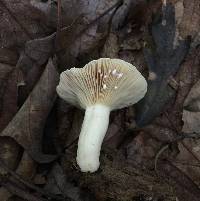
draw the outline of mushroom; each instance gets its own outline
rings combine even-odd
[[[86,110],[78,143],[77,158],[77,162],[82,172],[94,172],[98,169],[100,164],[99,161],[101,146],[109,124],[109,116],[111,111],[129,106],[137,102],[142,98],[143,98],[147,90],[147,83],[145,79],[136,68],[136,67],[129,63],[119,59],[101,58],[100,59],[91,61],[82,68],[72,68],[61,73],[59,85],[57,87],[57,92],[59,96],[67,102],[77,107],[80,107]]]

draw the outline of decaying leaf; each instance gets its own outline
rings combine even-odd
[[[199,0],[193,0],[189,1],[185,0],[179,0],[175,5],[175,6],[178,16],[177,14],[178,20],[179,37],[186,38],[189,34],[193,39],[198,37],[198,40],[200,40],[200,34],[199,36],[200,26],[200,15],[199,8],[200,10]]]
[[[117,58],[118,53],[119,49],[118,40],[117,35],[113,33],[112,34],[111,32],[107,38],[102,51],[101,53],[101,57],[104,58]]]
[[[4,130],[2,131],[1,136],[9,136],[15,139],[36,161],[41,162],[47,162],[55,159],[55,156],[46,155],[42,154],[41,144],[42,142],[42,134],[44,126],[45,121],[51,109],[55,99],[56,95],[55,90],[58,80],[58,74],[51,60],[50,59],[43,74],[32,92],[30,94],[26,101],[16,115]]]
[[[47,26],[45,22],[46,20],[45,15],[38,9],[34,7],[30,4],[30,1],[25,1],[21,0],[17,1],[13,0],[1,0],[0,3],[0,13],[1,17],[0,28],[1,35],[0,46],[4,48],[9,48],[14,46],[19,48],[20,47],[28,40],[44,36],[52,30]]]
[[[18,61],[17,66],[19,68],[25,73],[26,73],[35,67],[36,68],[46,63],[48,59],[54,52],[53,47],[54,49],[54,45],[55,33],[51,35],[46,37],[32,40],[27,41],[25,44],[24,51],[23,50]]]
[[[0,159],[4,161],[4,162],[11,170],[15,170],[17,167],[21,157],[21,149],[19,149],[19,146],[12,138],[8,137],[0,137]],[[0,174],[4,174],[5,172],[2,168],[1,166],[0,168]]]
[[[179,143],[178,147],[180,152],[179,153],[176,157],[173,162],[175,163],[177,167],[181,169],[186,174],[197,184],[200,185],[200,163],[199,165],[200,157],[200,140],[190,139],[187,139],[183,140],[183,143]]]
[[[18,94],[17,87],[19,80],[18,81],[19,75],[19,70],[13,66],[8,65],[4,64],[0,64],[0,131],[2,131],[16,113],[18,108],[17,102],[17,98]]]
[[[8,49],[9,48],[0,48],[0,62],[6,64],[12,65],[16,65],[18,59],[18,55],[16,51]]]
[[[127,162],[131,164],[135,166],[133,167],[138,167],[143,168],[147,167],[151,168],[154,167],[154,159],[159,149],[160,145],[160,143],[156,140],[152,138],[147,134],[143,132],[140,132],[136,137],[132,139],[132,140],[127,146]]]
[[[178,167],[179,167],[190,177],[195,181],[199,183],[200,179],[200,165],[199,163],[200,159],[199,155],[200,151],[200,141],[196,139],[186,139],[182,142],[184,143],[179,143],[179,148],[180,152],[176,158],[176,162]],[[188,95],[185,100],[182,119],[184,124],[182,130],[184,133],[188,133],[188,135],[195,133],[199,134],[200,128],[200,81],[197,81],[191,89]]]
[[[12,171],[7,170],[4,166],[0,166],[1,176],[8,172],[8,177],[1,177],[0,198],[4,201],[40,200],[105,201],[176,201],[199,201],[199,187],[200,183],[199,164],[199,140],[189,139],[182,139],[191,132],[199,132],[200,95],[199,82],[190,90],[191,86],[198,80],[200,75],[199,66],[199,4],[198,0],[189,1],[185,0],[154,1],[138,0],[110,0],[57,0],[30,0],[26,1],[18,0],[0,0],[0,102],[0,158]],[[85,174],[79,171],[76,162],[77,141],[83,120],[83,112],[71,106],[60,100],[54,102],[56,95],[55,89],[58,79],[58,74],[50,58],[54,58],[59,70],[74,67],[81,67],[90,60],[100,57],[120,58],[135,65],[146,76],[148,66],[150,72],[148,82],[149,86],[147,95],[138,107],[138,115],[132,107],[111,113],[108,131],[103,144],[101,155],[101,166],[95,174]],[[163,110],[164,105],[169,102],[164,113],[155,119],[154,123],[142,128],[136,128],[135,117],[139,126],[147,125]],[[187,35],[191,35],[192,45],[184,63],[179,71],[180,65],[186,54],[190,43],[186,39]],[[167,143],[169,149],[156,159],[158,151]],[[153,170],[157,162],[157,172],[164,175],[160,178]],[[57,156],[52,155],[59,152],[59,160],[52,162]],[[150,39],[154,41],[152,45],[147,44]],[[141,49],[145,46],[144,55]],[[28,183],[22,183],[22,178]]]
[[[176,100],[172,102],[163,116],[163,121],[162,125],[167,126],[167,125],[174,130],[175,129],[179,132],[181,132],[183,124],[182,117],[183,110],[184,104],[185,99],[190,91],[192,86],[199,80],[200,73],[199,69],[200,61],[199,57],[200,55],[200,48],[197,48],[192,50],[190,54],[189,53],[185,59],[185,62],[182,64],[180,69],[177,74],[176,73],[175,79],[178,84],[178,88],[176,96]],[[161,119],[159,116],[159,120]],[[167,112],[167,117],[166,115]]]
[[[163,9],[162,17],[155,18],[153,23],[151,32],[152,32],[153,41],[155,46],[150,49],[145,48],[144,52],[146,61],[148,65],[149,71],[148,86],[148,90],[146,95],[144,99],[139,103],[137,108],[138,112],[137,119],[136,119],[138,126],[143,126],[149,123],[162,111],[165,104],[172,98],[175,93],[173,89],[168,86],[168,82],[170,77],[176,73],[187,52],[189,47],[189,41],[179,40],[178,42],[178,46],[174,45],[176,27],[175,26],[175,17],[174,8],[172,4],[167,3],[166,5],[163,5]]]
[[[199,133],[200,131],[200,81],[198,81],[193,87],[185,100],[184,105],[183,115],[183,119],[184,125],[182,131],[186,133]]]
[[[18,96],[18,102],[20,107],[24,102],[35,85],[39,79],[39,78],[44,70],[44,69],[49,57],[53,55],[54,51],[54,45],[55,33],[54,33],[49,36],[42,38],[27,41],[25,44],[25,49],[21,52],[20,57],[17,63],[17,68],[21,70],[23,73],[24,85],[20,86],[18,91],[19,95]]]
[[[32,159],[26,151],[24,151],[23,156],[22,154],[21,160],[16,170],[16,173],[20,175],[20,177],[24,179],[25,180],[31,181],[34,176],[35,176],[37,166],[36,162]]]
[[[68,181],[67,177],[64,172],[61,166],[57,163],[55,163],[51,170],[51,171],[48,176],[48,181],[45,187],[45,189],[49,191],[50,192],[55,192],[56,194],[60,194],[67,199],[67,198],[73,201],[92,201],[93,199],[89,192],[87,193],[84,192],[81,188],[77,187],[71,182]]]
[[[175,188],[176,194],[179,200],[180,199],[182,201],[198,201],[200,196],[200,190],[196,184],[185,174],[179,169],[176,166],[169,162],[166,162],[159,165],[159,171],[162,175],[164,179],[171,179]]]
[[[18,151],[19,153],[19,145],[15,142],[16,145],[15,145],[16,149],[14,153],[9,156],[12,158],[7,158],[5,162],[6,162],[8,168],[12,170],[13,170],[13,166],[10,166],[10,164],[8,164],[8,161],[15,163],[15,162],[19,163],[18,167],[16,169],[17,174],[19,174],[21,178],[22,178],[27,181],[31,181],[36,171],[36,164],[30,156],[25,152],[23,154],[21,158],[21,159],[20,163],[19,160],[16,160],[16,157],[20,158],[19,157],[17,153]],[[12,193],[8,191],[5,187],[1,187],[0,190],[0,197],[1,199],[6,201],[10,198],[12,197]],[[0,139],[2,140],[2,138],[4,139],[5,137],[1,137]],[[12,142],[12,145],[14,148],[13,144]],[[10,140],[12,140],[11,138]],[[16,146],[17,145],[17,148]],[[16,165],[15,166],[16,168]],[[20,183],[19,184],[20,186]]]

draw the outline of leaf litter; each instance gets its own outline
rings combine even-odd
[[[198,122],[199,114],[199,79],[200,75],[198,54],[199,34],[199,23],[198,0],[193,0],[190,7],[187,1],[182,0],[166,2],[124,1],[118,1],[91,0],[75,2],[66,0],[60,1],[0,1],[0,14],[5,17],[0,21],[1,30],[0,83],[0,123],[1,135],[0,139],[1,147],[1,181],[0,196],[5,200],[68,200],[79,201],[86,200],[145,201],[149,200],[158,201],[173,201],[177,200],[190,201],[198,201],[200,180]],[[75,66],[81,67],[87,62],[102,56],[123,58],[139,67],[140,71],[147,76],[149,68],[149,90],[147,95],[136,110],[132,107],[118,111],[112,112],[108,132],[104,142],[101,156],[102,164],[99,171],[92,175],[79,173],[75,160],[77,141],[83,117],[82,111],[66,104],[56,97],[55,88],[58,81],[58,71]],[[61,5],[60,34],[56,33],[57,21],[57,9]],[[191,41],[190,50],[187,38],[189,34]],[[44,149],[44,141],[48,141],[49,145]],[[54,146],[58,154],[52,155]],[[47,129],[51,125],[52,130]],[[155,162],[157,167],[155,172]]]

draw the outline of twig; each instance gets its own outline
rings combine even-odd
[[[6,181],[8,182],[1,182],[1,186],[5,187],[8,191],[12,192],[12,194],[17,195],[17,196],[29,201],[49,201],[46,199],[37,197],[33,195],[33,194],[26,191],[20,188],[14,183],[10,181]]]
[[[156,172],[158,172],[157,168],[158,160],[161,155],[162,153],[163,155],[163,151],[164,152],[169,148],[169,144],[168,144],[164,146],[157,152],[157,153],[155,157],[154,164],[154,168]]]
[[[185,166],[189,166],[193,167],[200,168],[200,164],[193,164],[189,163],[191,164],[185,162],[179,161],[173,161],[169,159],[167,160],[171,162],[171,163],[178,164]]]
[[[4,163],[2,159],[0,159],[0,166],[8,172],[11,176],[29,188],[36,191],[36,192],[40,194],[49,197],[47,198],[51,198],[59,200],[63,200],[64,199],[59,196],[54,195],[36,186],[32,184],[31,184],[20,177],[20,175],[19,175],[13,171],[9,169],[5,163]]]

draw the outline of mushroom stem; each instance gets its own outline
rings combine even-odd
[[[95,172],[99,167],[99,157],[102,143],[108,127],[109,121],[110,108],[104,105],[98,104],[94,105],[86,108],[86,110],[84,120],[82,126],[81,132],[79,138],[77,154],[77,162],[82,172]]]

